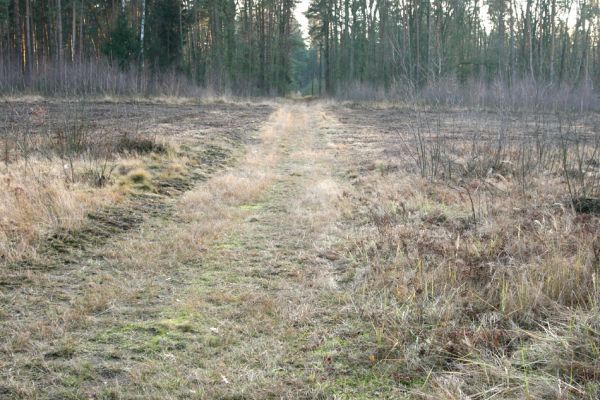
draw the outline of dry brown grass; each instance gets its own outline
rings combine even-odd
[[[49,160],[30,159],[19,163],[0,166],[0,260],[12,260],[34,255],[36,242],[41,237],[60,228],[67,229],[77,228],[85,218],[88,212],[106,204],[118,202],[122,195],[116,190],[109,188],[93,188],[85,183],[69,183],[68,179],[70,166],[63,166],[60,159]],[[80,168],[79,164],[74,168]]]
[[[73,156],[69,165],[75,173],[64,176],[62,157],[48,157],[31,154],[13,153],[7,170],[11,175],[11,186],[18,180],[28,191],[32,211],[23,212],[23,225],[32,230],[34,238],[27,245],[32,250],[42,245],[36,261],[25,252],[11,254],[23,258],[17,263],[0,261],[0,398],[52,398],[127,397],[134,392],[157,398],[172,395],[177,385],[173,381],[187,376],[189,371],[173,374],[172,354],[163,353],[163,346],[177,345],[171,352],[197,342],[200,323],[196,317],[198,310],[170,308],[186,297],[187,287],[197,275],[199,265],[214,237],[221,237],[233,220],[242,223],[267,176],[259,155],[248,153],[248,160],[255,159],[257,176],[243,170],[228,175],[220,172],[240,153],[240,145],[270,112],[270,108],[221,104],[184,107],[144,106],[161,115],[161,123],[149,117],[149,131],[181,135],[162,142],[151,136],[153,143],[178,142],[156,151],[116,153],[108,161],[111,171],[110,178],[99,188],[86,172],[103,164],[87,157]],[[245,304],[271,313],[270,300],[252,293],[230,298],[232,305]],[[38,222],[47,212],[43,207],[65,213],[66,220],[49,221],[46,226]],[[106,109],[121,116],[121,107],[95,103],[89,113],[111,114]],[[1,191],[2,212],[9,213],[11,207],[27,208]],[[205,214],[214,214],[216,224],[223,223],[222,228],[211,228],[204,220]],[[45,190],[61,192],[55,197],[65,204],[51,203]],[[134,120],[152,115],[147,109],[142,113],[132,112]],[[132,127],[127,113],[116,125]],[[226,189],[229,184],[242,193],[237,199]],[[208,330],[206,341],[215,345],[218,341]],[[203,197],[208,187],[216,193],[212,199]],[[53,115],[56,105],[51,102],[49,115]],[[12,145],[20,136],[8,137]],[[45,139],[31,133],[32,139]],[[205,189],[189,190],[196,185]],[[88,219],[87,211],[95,211]],[[74,211],[63,204],[78,208]],[[11,230],[10,239],[17,237]]]
[[[92,315],[97,312],[95,304],[104,307],[109,306],[103,301],[109,298],[118,299],[120,303],[131,301],[138,293],[152,291],[152,277],[168,273],[173,266],[195,263],[205,252],[249,214],[253,211],[255,204],[275,178],[273,169],[279,157],[273,123],[268,124],[261,130],[260,143],[245,149],[245,153],[238,161],[239,167],[222,172],[212,177],[206,183],[186,192],[176,203],[176,217],[181,223],[170,223],[160,227],[160,232],[149,230],[140,235],[133,235],[126,240],[111,244],[105,250],[105,257],[125,272],[128,278],[124,281],[105,279],[103,286],[95,288],[94,293],[81,300],[81,307],[77,307],[69,317]],[[144,167],[144,160],[132,159],[120,163],[116,170],[122,176],[117,181],[121,188],[131,189],[143,185],[151,184],[153,177]],[[186,167],[170,163],[160,177],[179,176]],[[278,120],[276,115],[272,120]]]
[[[513,134],[499,157],[492,144],[499,120],[489,115],[435,112],[445,117],[424,131],[426,163],[420,164],[414,146],[420,117],[405,109],[325,109],[323,105],[283,105],[242,150],[232,144],[250,137],[227,132],[231,109],[201,127],[215,135],[205,139],[196,125],[182,125],[171,114],[154,128],[165,135],[180,126],[179,143],[158,154],[115,158],[114,178],[103,188],[93,188],[83,181],[65,180],[56,161],[48,161],[60,190],[70,196],[64,202],[76,208],[78,192],[93,198],[104,190],[137,202],[114,216],[126,220],[136,207],[148,207],[138,227],[99,244],[59,257],[50,270],[15,270],[0,295],[0,338],[0,388],[14,398],[130,397],[132,393],[151,398],[519,398],[595,398],[598,391],[600,334],[598,281],[600,246],[598,215],[573,211],[557,150],[545,146],[542,161],[527,152],[526,170],[519,163],[522,145],[516,133],[537,127],[535,122],[511,115]],[[194,187],[184,185],[177,195],[161,194],[161,184],[186,184],[192,170],[198,174]],[[202,125],[207,117],[190,108],[188,117]],[[224,171],[223,154],[238,161]],[[585,118],[579,124],[587,135],[591,122]],[[569,169],[576,166],[576,153],[569,153]],[[29,194],[45,201],[41,191]],[[27,214],[27,222],[42,217]]]
[[[169,157],[166,145],[151,137],[127,133],[131,128],[123,125],[120,130],[106,131],[94,121],[89,120],[82,112],[83,106],[57,102],[49,102],[40,98],[23,97],[14,99],[6,99],[0,104],[3,114],[0,124],[3,132],[0,142],[1,165],[0,174],[0,262],[13,261],[34,257],[41,242],[56,231],[72,231],[81,227],[89,213],[122,201],[130,188],[136,185],[138,189],[150,189],[149,174],[141,176],[143,182],[133,182],[133,176],[121,177],[128,164],[136,163],[142,166],[149,163],[152,153],[157,153],[166,161]]]
[[[280,298],[279,293],[263,289],[272,280],[263,278],[264,270],[278,258],[285,259],[290,256],[283,254],[271,258],[270,253],[278,251],[274,238],[289,224],[305,225],[298,218],[319,209],[331,197],[328,181],[306,197],[288,198],[292,194],[284,191],[285,197],[277,198],[277,204],[290,202],[290,209],[302,208],[304,212],[268,223],[259,221],[270,217],[263,207],[273,206],[273,188],[299,176],[282,169],[281,163],[285,162],[284,153],[296,149],[288,146],[298,140],[290,135],[298,131],[290,128],[290,111],[284,108],[273,115],[260,132],[258,143],[248,146],[235,167],[217,174],[203,184],[183,195],[177,202],[175,216],[178,222],[162,225],[160,233],[154,230],[111,246],[107,257],[129,273],[128,282],[150,284],[148,277],[170,276],[176,266],[191,265],[186,287],[174,294],[176,299],[161,312],[171,316],[158,323],[164,331],[189,332],[189,341],[181,345],[184,350],[172,349],[169,358],[136,364],[135,370],[144,372],[130,376],[121,392],[146,388],[149,395],[196,392],[202,398],[230,396],[237,394],[257,398],[285,393],[290,390],[284,382],[277,382],[272,378],[284,357],[288,338],[282,336],[281,329],[291,320],[302,320],[309,317],[309,308],[296,317],[289,315],[288,308],[297,295],[308,301],[304,292],[294,290],[293,297]],[[153,389],[154,385],[168,386],[174,380],[181,381],[186,387],[173,386],[170,390]],[[266,236],[256,234],[255,229],[270,229]],[[291,286],[288,281],[281,279],[271,284]],[[237,253],[247,247],[252,254]],[[285,328],[286,333],[295,334],[295,330]],[[118,294],[119,303],[127,296]],[[129,285],[120,283],[122,292]],[[304,193],[303,186],[293,189]],[[302,159],[302,167],[309,160]],[[159,354],[167,354],[159,347]],[[295,241],[295,236],[284,240]]]
[[[4,100],[0,105],[3,113],[0,123],[4,135],[0,138],[0,153],[3,163],[0,168],[0,261],[13,261],[33,257],[42,241],[57,231],[74,231],[85,223],[88,213],[116,204],[139,192],[162,192],[172,186],[179,190],[189,183],[191,170],[198,167],[198,152],[204,151],[193,148],[198,137],[206,136],[222,124],[219,115],[221,107],[238,113],[237,107],[224,103],[199,105],[189,99],[177,98],[161,98],[138,103],[139,99],[118,103],[85,101],[75,103],[64,100],[51,100],[40,98],[19,97]],[[238,127],[231,123],[231,129],[223,123],[222,139],[232,136],[235,141]],[[176,144],[169,138],[174,132],[181,135]],[[206,157],[221,157],[217,154]]]
[[[180,204],[180,211],[183,218],[195,222],[194,232],[202,237],[215,239],[223,233],[242,215],[253,208],[257,207],[256,203],[276,177],[274,169],[281,156],[278,146],[282,137],[278,137],[283,110],[278,110],[270,119],[260,133],[260,143],[247,148],[243,157],[240,161],[240,167],[215,176],[204,186],[186,193],[182,198]]]
[[[468,131],[481,131],[475,140],[438,129],[446,122],[428,128],[430,133],[420,138],[410,127],[399,129],[400,144],[390,144],[390,138],[363,126],[361,141],[369,143],[367,153],[369,158],[357,164],[364,172],[356,178],[353,196],[365,206],[352,218],[365,221],[348,248],[358,268],[353,284],[360,312],[371,320],[378,349],[376,362],[397,368],[396,377],[412,396],[427,398],[596,398],[600,393],[600,290],[598,279],[600,268],[600,217],[592,213],[575,213],[570,205],[570,198],[562,168],[552,155],[564,152],[561,143],[546,138],[543,160],[537,158],[525,132],[523,141],[516,135],[498,152],[487,137],[491,129],[480,126],[478,121],[465,119],[460,123]],[[593,139],[577,149],[582,154],[595,154]],[[388,129],[395,116],[389,111],[380,113],[388,118],[377,126]],[[570,147],[567,157],[569,163],[578,157]],[[373,158],[381,157],[384,147],[387,154],[382,161],[373,163]],[[519,165],[519,157],[529,163]],[[518,119],[511,127],[518,129]],[[405,119],[416,118],[409,113]]]
[[[11,261],[34,257],[38,248],[47,237],[57,231],[75,231],[86,222],[88,214],[108,206],[122,203],[131,194],[156,191],[155,182],[173,179],[183,179],[187,169],[187,159],[175,150],[164,154],[131,154],[123,156],[115,154],[104,160],[88,160],[83,157],[75,156],[67,161],[63,158],[53,157],[49,158],[31,157],[0,166],[0,251],[0,260]]]

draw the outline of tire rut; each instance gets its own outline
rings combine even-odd
[[[171,218],[174,210],[173,204],[176,199],[230,164],[233,159],[233,150],[209,144],[203,151],[189,154],[191,171],[182,179],[165,179],[155,181],[156,193],[148,193],[140,192],[129,195],[123,204],[109,206],[88,214],[83,226],[73,230],[58,230],[42,240],[38,251],[39,259],[18,261],[4,266],[8,270],[45,271],[64,267],[78,262],[93,255],[93,250],[105,244],[110,240],[118,240],[119,236],[137,228],[151,218]],[[14,279],[7,276],[0,276],[0,287],[14,287],[27,283],[27,280]]]

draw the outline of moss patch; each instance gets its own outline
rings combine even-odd
[[[263,209],[264,207],[264,203],[255,203],[251,204],[244,204],[238,207],[242,210],[247,211],[258,211]]]

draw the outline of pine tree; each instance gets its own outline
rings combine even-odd
[[[113,30],[110,32],[108,41],[103,44],[103,52],[112,60],[118,64],[121,69],[128,69],[131,65],[132,61],[136,59],[139,49],[139,44],[136,33],[129,25],[127,17],[122,11],[118,16]]]

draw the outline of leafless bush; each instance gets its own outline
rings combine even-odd
[[[502,182],[509,179],[518,182],[525,202],[528,198],[529,184],[536,179],[552,178],[560,180],[565,195],[577,211],[597,212],[600,193],[600,133],[595,127],[582,129],[566,114],[535,116],[526,124],[509,113],[500,117],[500,124],[494,127],[479,126],[471,132],[463,132],[455,137],[442,130],[458,132],[461,128],[449,126],[441,127],[434,121],[417,111],[417,119],[408,122],[398,137],[402,144],[403,153],[416,172],[423,178],[440,181],[464,190],[470,198],[472,192],[480,193],[487,190],[493,191]],[[525,132],[519,130],[528,125],[531,131]]]
[[[569,125],[566,130],[561,136],[562,158],[562,170],[564,178],[573,207],[576,211],[584,213],[593,213],[600,214],[600,135],[598,131],[594,132],[595,134],[590,136],[579,134],[577,126]]]
[[[410,82],[394,82],[389,87],[375,86],[364,83],[353,83],[337,89],[336,97],[343,100],[356,101],[396,101],[428,106],[463,107],[509,111],[527,110],[532,111],[549,111],[554,112],[575,111],[579,112],[600,110],[600,95],[594,90],[592,82],[588,81],[578,84],[552,84],[542,83],[529,79],[516,79],[509,82],[498,79],[491,82],[476,80],[461,83],[456,77],[447,77],[429,81],[425,86],[419,87]]]
[[[336,97],[342,100],[363,101],[379,101],[384,99],[387,97],[384,88],[380,87],[375,87],[371,85],[359,82],[355,82],[348,85],[344,85],[343,87],[339,88],[336,94]]]
[[[24,77],[20,70],[19,66],[4,59],[0,59],[0,92],[5,94],[31,92],[52,95],[62,94],[83,96],[92,95],[155,95],[205,97],[214,92],[196,84],[184,75],[173,71],[169,71],[162,73],[152,73],[147,69],[132,68],[128,70],[124,70],[112,65],[106,59],[88,60],[67,64],[61,69],[54,61],[46,60],[40,63],[29,80]]]

